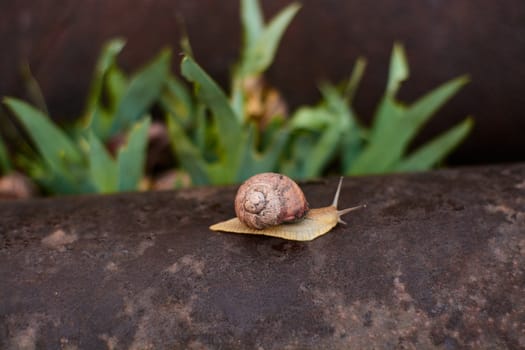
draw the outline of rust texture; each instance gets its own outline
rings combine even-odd
[[[494,1],[490,0],[466,0],[444,1],[434,0],[376,1],[338,0],[325,1],[301,0],[303,7],[285,35],[274,65],[267,74],[269,82],[281,90],[285,99],[293,105],[318,102],[317,84],[325,79],[337,82],[350,74],[354,62],[359,55],[368,58],[368,67],[356,99],[356,110],[368,122],[386,85],[389,54],[394,40],[405,44],[411,69],[411,78],[401,91],[403,100],[411,101],[444,81],[465,73],[470,75],[472,82],[432,121],[419,140],[428,139],[471,114],[476,117],[476,126],[471,136],[452,160],[457,163],[483,163],[498,161],[523,161],[525,145],[522,90],[525,79],[525,2],[521,0]],[[127,38],[128,43],[119,60],[125,70],[137,69],[167,44],[175,49],[174,70],[178,72],[181,17],[189,35],[197,59],[224,87],[229,84],[228,74],[237,57],[241,40],[238,7],[239,1],[179,0],[135,1],[131,7],[129,1],[18,0],[0,2],[0,40],[3,53],[0,58],[0,95],[24,95],[23,80],[20,74],[20,64],[28,62],[42,87],[53,117],[62,120],[80,115],[97,55],[103,43],[111,37],[120,36]],[[262,0],[268,18],[292,0]]]
[[[369,206],[346,217],[347,226],[337,226],[330,234],[308,243],[289,242],[274,238],[210,232],[207,225],[232,217],[235,187],[205,188],[170,192],[92,196],[0,202],[0,349],[174,349],[235,349],[431,349],[524,349],[525,343],[525,164],[508,166],[449,170],[419,174],[346,178],[340,199],[342,207],[365,203]],[[309,201],[317,206],[330,204],[338,178],[301,184]]]

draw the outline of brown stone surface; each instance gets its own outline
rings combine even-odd
[[[328,79],[336,82],[349,75],[354,61],[360,54],[368,59],[369,65],[356,101],[357,112],[369,120],[386,84],[389,54],[394,40],[405,43],[411,67],[411,79],[402,91],[402,98],[410,101],[446,80],[465,73],[471,76],[472,81],[430,124],[419,141],[430,138],[471,114],[476,117],[476,126],[471,136],[453,157],[456,163],[483,163],[498,161],[524,161],[523,83],[525,79],[525,0],[496,1],[492,0],[406,0],[402,1],[380,0],[369,1],[347,0],[300,0],[303,7],[287,32],[275,62],[268,74],[269,81],[282,90],[284,97],[294,105],[317,102],[318,94],[316,86],[319,81]],[[80,115],[97,54],[102,44],[111,37],[123,36],[129,41],[119,60],[126,70],[135,69],[151,58],[166,44],[177,49],[180,33],[179,18],[183,18],[197,59],[208,71],[224,85],[229,84],[228,73],[237,56],[240,39],[238,0],[219,1],[213,0],[135,0],[131,6],[128,0],[94,0],[81,2],[73,0],[19,0],[0,2],[0,95],[24,95],[19,70],[20,63],[28,61],[42,86],[53,117],[62,120]],[[270,17],[292,0],[261,0],[265,11]],[[174,68],[178,65],[179,55],[174,55]]]
[[[525,343],[525,164],[440,171],[427,173],[345,179],[340,206],[350,206],[366,202],[369,207],[346,216],[347,226],[337,226],[332,232],[310,243],[296,243],[273,238],[209,232],[208,225],[233,216],[234,187],[194,189],[172,192],[91,196],[0,202],[0,349],[169,349],[178,348],[201,349],[233,348],[246,349],[432,349],[524,349]],[[312,206],[329,205],[338,180],[334,177],[302,185]]]

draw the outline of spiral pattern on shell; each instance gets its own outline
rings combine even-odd
[[[250,228],[259,229],[263,229],[267,227],[296,221],[303,218],[307,214],[309,207],[305,197],[299,186],[291,179],[285,175],[274,173],[263,173],[251,177],[247,180],[239,187],[235,200],[235,212],[240,221]]]

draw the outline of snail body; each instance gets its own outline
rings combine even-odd
[[[326,207],[310,209],[303,193],[295,182],[284,175],[272,173],[262,173],[254,176],[247,180],[239,189],[236,196],[235,205],[236,217],[210,226],[210,230],[246,234],[263,235],[298,241],[309,241],[327,233],[339,223],[343,223],[341,216],[351,211],[364,207],[363,205],[341,210],[337,209],[338,200],[342,184],[342,176],[341,178],[332,204]]]

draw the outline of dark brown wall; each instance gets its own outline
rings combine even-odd
[[[476,117],[476,126],[472,135],[451,160],[455,163],[484,163],[496,161],[525,160],[525,118],[523,111],[523,87],[525,80],[525,2],[518,0],[499,2],[488,0],[435,0],[377,1],[302,0],[303,8],[287,33],[274,65],[268,73],[269,80],[281,89],[293,105],[315,102],[317,98],[316,83],[323,79],[338,80],[348,74],[356,57],[362,55],[368,58],[368,69],[356,102],[357,111],[363,116],[369,118],[386,82],[388,58],[393,41],[398,40],[405,44],[411,66],[412,77],[400,96],[409,101],[449,78],[468,72],[473,80],[430,124],[421,139],[427,138],[459,121],[469,113]],[[23,90],[17,69],[21,61],[27,59],[43,89],[52,114],[59,119],[70,118],[80,112],[94,62],[102,42],[119,34],[129,41],[120,61],[125,68],[132,69],[147,61],[164,45],[177,47],[179,31],[178,16],[184,18],[197,58],[210,73],[226,85],[229,68],[237,56],[239,39],[238,1],[187,0],[125,1],[121,0],[101,1],[20,0],[0,2],[0,40],[2,47],[0,58],[0,95],[21,95]],[[267,13],[272,14],[290,2],[282,0],[261,1]]]

